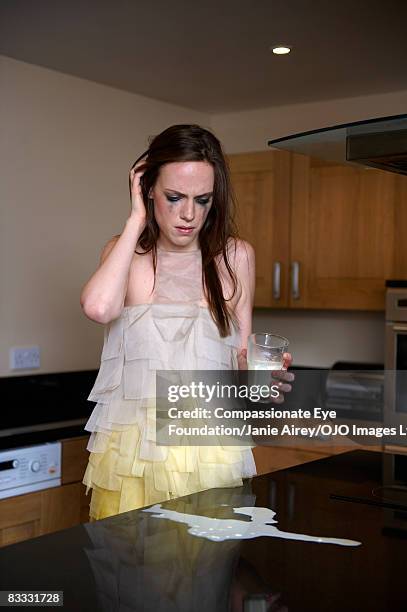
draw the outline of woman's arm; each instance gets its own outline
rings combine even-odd
[[[121,235],[115,237],[107,243],[102,253],[99,267],[82,289],[80,303],[87,317],[94,321],[105,324],[115,319],[121,314],[124,304],[127,291],[130,268],[139,238],[144,229],[146,221],[146,212],[141,191],[140,179],[144,171],[139,168],[143,165],[143,160],[130,171],[129,177],[131,204],[131,213]]]
[[[235,262],[235,271],[240,287],[240,294],[239,299],[235,307],[235,314],[237,318],[240,329],[241,337],[241,345],[238,356],[239,366],[242,370],[247,368],[246,358],[248,337],[252,332],[252,313],[254,300],[255,282],[255,253],[253,247],[247,242],[239,239],[237,243]]]
[[[252,313],[254,300],[255,282],[255,253],[253,247],[245,241],[239,240],[237,245],[236,254],[236,274],[239,280],[241,287],[241,294],[236,306],[235,311],[241,331],[241,346],[238,356],[239,369],[247,369],[247,347],[248,337],[252,332]],[[291,391],[291,386],[289,383],[294,380],[294,374],[286,371],[292,362],[292,357],[290,353],[284,353],[284,369],[280,372],[273,372],[273,377],[280,381],[280,388],[281,392],[280,397],[275,400],[276,403],[281,403],[284,399],[283,393]]]
[[[102,252],[99,267],[82,289],[80,302],[86,316],[96,322],[106,324],[119,316],[123,308],[127,290],[130,267],[139,237],[143,228],[137,220],[130,216],[121,235],[113,238],[107,243]]]

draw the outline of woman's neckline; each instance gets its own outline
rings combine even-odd
[[[146,302],[144,303],[127,305],[123,307],[123,311],[130,309],[135,309],[140,307],[157,306],[169,306],[167,305],[176,306],[181,306],[185,307],[185,305],[189,306],[193,305],[198,307],[202,309],[209,310],[209,304],[203,305],[196,302],[157,302]]]
[[[166,253],[172,253],[181,254],[196,253],[201,252],[201,249],[185,250],[178,250],[164,249],[161,247],[157,247],[157,251],[163,252]]]

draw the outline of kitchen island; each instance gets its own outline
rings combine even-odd
[[[72,528],[0,549],[0,591],[63,591],[63,609],[71,612],[88,611],[220,612],[276,610],[301,611],[399,611],[407,609],[407,593],[404,576],[407,558],[407,456],[363,451],[355,451],[256,477],[239,488],[213,489],[161,504],[155,508],[137,510]],[[262,525],[269,535],[253,536],[254,507],[272,509],[275,514],[265,512]],[[223,539],[228,524],[232,526],[230,539]],[[191,534],[189,530],[205,534],[213,539]],[[337,539],[339,543],[325,543],[324,538]],[[308,535],[323,541],[306,541]],[[196,515],[196,526],[189,515]],[[242,508],[242,513],[234,512],[233,508]],[[233,520],[239,522],[238,534]]]

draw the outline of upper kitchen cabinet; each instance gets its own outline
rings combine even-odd
[[[240,234],[254,246],[256,254],[256,284],[255,307],[367,310],[384,310],[385,280],[389,278],[407,279],[407,249],[405,235],[407,228],[407,177],[383,171],[325,162],[306,156],[279,151],[233,155],[229,157],[233,185],[237,199],[237,218]]]
[[[383,171],[347,166],[325,162],[293,153],[292,162],[291,208],[291,261],[296,287],[292,287],[290,307],[309,308],[384,310],[385,282],[387,278],[407,278],[407,258],[404,234],[407,227],[407,177]]]
[[[288,290],[290,215],[290,153],[268,151],[253,153],[232,155],[228,157],[237,204],[237,224],[241,237],[253,245],[256,255],[256,289],[254,306],[259,307],[288,307]]]

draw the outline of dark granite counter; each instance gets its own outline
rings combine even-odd
[[[163,509],[176,511],[172,518],[188,514],[217,518],[219,523],[211,523],[215,533],[225,519],[241,520],[242,532],[248,535],[250,516],[233,512],[233,508],[254,507],[272,508],[275,512],[275,527],[284,532],[349,539],[362,542],[358,547],[282,538],[276,529],[271,536],[213,541],[188,533],[188,525],[138,510],[0,549],[0,590],[53,590],[64,591],[64,611],[223,612],[299,611],[308,610],[326,612],[403,611],[407,609],[407,592],[404,581],[407,562],[407,456],[357,451],[309,463],[305,465],[257,477],[238,488],[210,490],[161,504]]]

